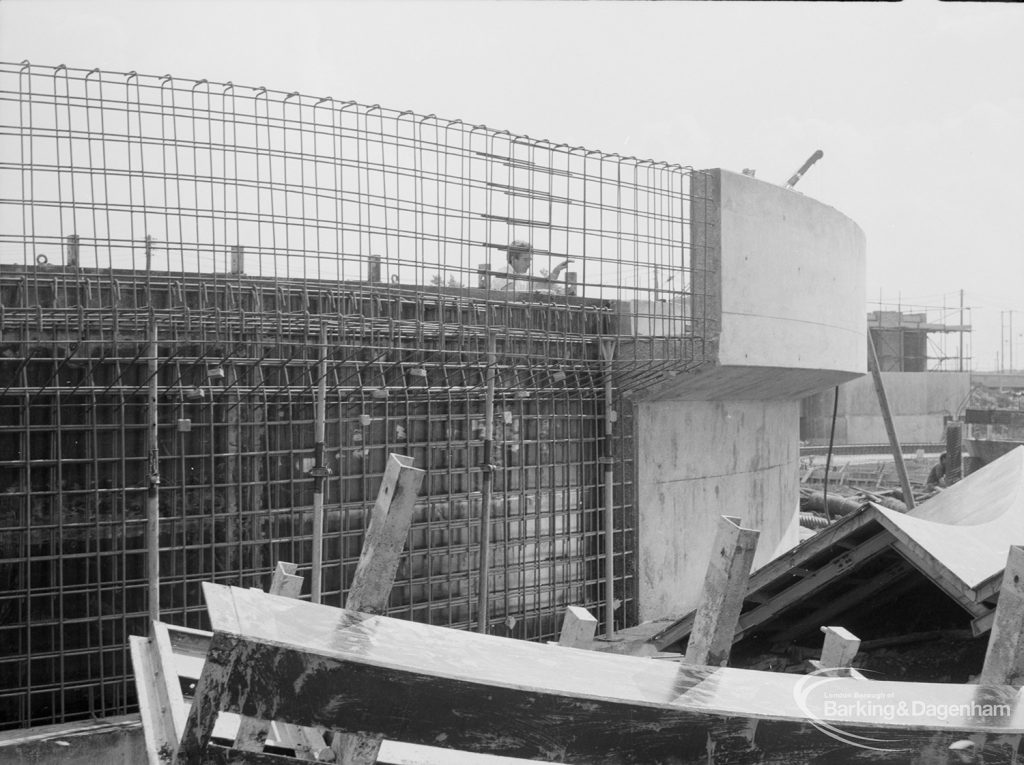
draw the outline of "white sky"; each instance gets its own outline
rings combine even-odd
[[[839,209],[863,226],[868,240],[867,292],[869,300],[918,306],[958,306],[960,288],[972,313],[974,369],[994,369],[1001,340],[1006,361],[1012,312],[1015,367],[1024,367],[1024,3],[944,3],[922,0],[894,3],[770,2],[530,2],[515,0],[389,2],[308,0],[0,0],[0,60],[217,80],[411,110],[594,149],[700,167],[756,168],[758,178],[782,184],[816,148],[825,156],[799,183],[797,190]]]

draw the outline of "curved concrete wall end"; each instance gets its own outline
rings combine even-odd
[[[637,466],[639,521],[639,607],[641,620],[678,617],[697,607],[719,515],[740,516],[743,526],[760,529],[755,569],[798,542],[799,399],[866,373],[865,235],[858,225],[840,212],[795,191],[727,171],[717,170],[695,176],[695,182],[710,186],[693,194],[694,296],[718,333],[707,339],[714,349],[710,360],[695,372],[679,375],[637,402]]]
[[[748,177],[720,171],[720,206],[721,331],[718,364],[724,366],[787,368],[797,370],[828,370],[838,381],[865,373],[866,347],[865,308],[865,236],[858,225],[837,210],[791,190]]]

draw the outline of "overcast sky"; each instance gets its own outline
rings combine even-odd
[[[575,145],[697,167],[754,168],[761,179],[783,183],[816,148],[825,156],[799,183],[798,190],[842,211],[862,225],[868,241],[867,290],[869,300],[920,306],[958,306],[962,288],[974,327],[974,369],[993,369],[1012,314],[1015,367],[1024,365],[1024,3],[983,3],[681,2],[528,2],[521,0],[382,2],[311,0],[0,0],[0,60],[218,80],[411,110]]]

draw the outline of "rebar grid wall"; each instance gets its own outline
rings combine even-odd
[[[476,626],[482,477],[493,478],[488,632],[529,639],[555,637],[565,605],[584,605],[604,620],[607,589],[604,543],[605,467],[614,466],[614,621],[620,627],[636,622],[632,410],[621,394],[701,364],[714,319],[705,315],[690,228],[692,170],[611,155],[410,112],[203,81],[0,63],[0,727],[17,727],[129,711],[134,703],[126,636],[147,633],[146,500],[155,493],[159,508],[160,618],[195,627],[206,626],[201,581],[264,587],[277,560],[297,561],[309,575],[314,479],[318,459],[332,472],[325,482],[324,603],[343,603],[388,453],[408,454],[427,472],[391,602],[390,615],[461,628]],[[567,258],[573,260],[563,278],[495,289],[512,239],[532,242],[535,277]],[[319,371],[326,370],[325,442],[319,451],[314,438]],[[487,408],[494,410],[490,462],[483,464]],[[486,396],[488,372],[495,377],[494,398]]]

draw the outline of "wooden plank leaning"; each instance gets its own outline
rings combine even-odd
[[[1010,546],[981,675],[979,683],[995,683],[1019,686],[1024,682],[1024,546]]]
[[[978,685],[997,684],[1020,687],[1024,681],[1024,546],[1010,545],[998,597],[991,621],[991,629],[982,671],[977,679]],[[955,742],[949,746],[950,753],[955,752],[956,761],[973,763],[993,761],[987,757],[989,736],[979,733],[975,733],[969,737]]]
[[[716,666],[727,665],[759,536],[759,530],[741,528],[738,517],[722,516],[719,521],[717,533],[708,566],[700,603],[696,612],[685,656],[686,663]]]
[[[423,470],[413,467],[413,458],[404,455],[390,454],[366,534],[357,566],[345,605],[347,609],[380,615],[386,611],[401,555],[408,536],[414,504],[425,474]],[[332,749],[340,762],[358,765],[376,762],[382,738],[335,732],[332,742]]]
[[[407,540],[414,504],[425,474],[424,470],[413,467],[413,458],[391,453],[373,509],[357,566],[345,605],[346,609],[376,614],[382,613],[386,610],[401,554]]]
[[[157,649],[151,640],[140,636],[129,636],[129,643],[133,670],[136,680],[136,685],[140,716],[142,720],[145,745],[149,765],[158,765],[166,761],[167,755],[174,752],[178,740],[174,733],[173,702],[167,698],[164,685],[161,679],[162,670],[157,655]]]

